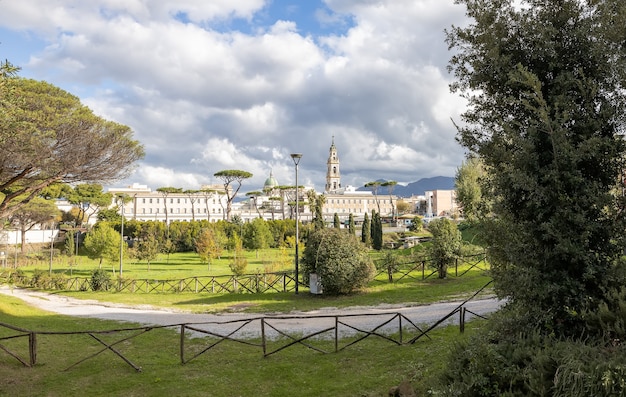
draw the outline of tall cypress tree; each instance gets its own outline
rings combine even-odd
[[[381,250],[383,243],[383,237],[382,224],[379,212],[372,211],[371,234],[372,244],[372,248],[376,250]]]
[[[354,218],[352,213],[349,214],[348,229],[350,234],[355,235],[356,235],[355,223]]]
[[[361,240],[365,245],[369,247],[371,244],[371,238],[370,221],[368,215],[368,213],[364,213],[364,220],[362,225],[361,236]]]

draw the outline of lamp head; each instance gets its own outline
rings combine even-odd
[[[300,153],[293,153],[290,155],[296,165],[297,165],[302,157],[302,154]]]

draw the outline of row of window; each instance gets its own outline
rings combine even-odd
[[[157,204],[160,203],[160,198],[141,198],[143,204],[147,203],[152,204],[154,199]],[[202,203],[207,204],[209,199],[205,198],[203,199],[197,199],[192,202],[197,203]],[[170,203],[174,205],[174,200],[176,200],[176,203],[179,204],[181,203],[181,198],[170,198]],[[186,198],[182,198],[182,203],[184,204],[188,203]],[[212,199],[212,203],[216,205],[216,199]],[[166,202],[164,198],[164,203]],[[190,201],[191,203],[191,198]]]
[[[170,214],[181,214],[179,213],[187,214],[187,208],[182,208],[182,213],[180,208],[170,208],[169,211]],[[141,211],[142,214],[150,214],[154,213],[152,208],[145,209],[147,208],[142,208]],[[203,213],[206,214],[208,209],[197,208],[195,213],[199,214]],[[220,208],[213,208],[211,213],[222,213],[222,209]],[[125,214],[133,214],[132,208],[125,208],[124,211]],[[161,213],[159,208],[156,208],[154,212],[156,214],[163,213],[167,212],[165,208]],[[192,209],[188,213],[193,213]]]
[[[376,200],[372,200],[368,199],[365,200],[361,199],[328,199],[327,203],[330,204],[361,204],[365,201],[365,204],[376,204]],[[383,204],[388,202],[393,204],[393,200],[389,199],[382,199],[382,198],[378,200],[380,204]]]

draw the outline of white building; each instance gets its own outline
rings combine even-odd
[[[126,219],[145,221],[160,221],[169,223],[175,221],[207,220],[213,222],[225,219],[226,206],[227,200],[223,185],[215,185],[203,186],[198,190],[192,190],[180,193],[172,193],[153,191],[145,185],[134,184],[126,188],[112,188],[107,191],[115,196],[124,195],[129,198],[131,202],[125,202],[123,206],[123,212]]]

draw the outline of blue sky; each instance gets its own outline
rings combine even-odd
[[[450,55],[444,40],[444,28],[465,23],[464,10],[449,0],[190,0],[55,0],[26,0],[0,3],[0,57],[22,67],[21,76],[47,81],[72,93],[102,117],[130,126],[147,151],[132,177],[115,182],[116,187],[138,182],[154,189],[164,186],[191,188],[216,181],[212,174],[223,169],[242,169],[254,174],[241,191],[258,190],[271,171],[281,184],[293,184],[295,175],[289,153],[303,152],[299,177],[308,185],[323,190],[328,150],[333,137],[339,152],[343,185],[360,186],[371,180],[384,179],[406,183],[433,176],[452,176],[463,160],[463,150],[456,142],[453,121],[458,122],[465,103],[447,90],[452,78],[445,69]]]

